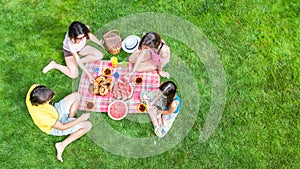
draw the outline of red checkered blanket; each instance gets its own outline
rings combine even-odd
[[[82,96],[81,102],[78,108],[81,110],[97,112],[107,112],[109,104],[115,100],[115,99],[111,93],[109,93],[105,96],[94,95],[93,92],[91,84],[89,82],[88,78],[84,72],[83,72],[81,76],[80,82],[79,84],[78,91]],[[143,80],[142,84],[136,84],[133,82],[129,82],[133,87],[134,93],[133,91],[133,96],[129,99],[125,101],[127,104],[129,109],[128,113],[138,113],[137,106],[141,101],[139,96],[141,91],[145,91],[147,90],[151,91],[155,90],[159,87],[160,81],[159,76],[156,71],[151,72],[134,73],[131,79],[132,80],[137,76],[142,76]],[[112,68],[113,73],[117,71],[120,74],[119,79],[123,79],[128,72],[133,69],[133,64],[128,62],[127,61],[125,69],[120,63],[117,69],[111,67],[111,62],[102,60],[101,61],[91,62],[86,64],[86,67],[89,72],[91,72],[91,75],[95,78],[100,75],[102,75],[102,71],[104,68]],[[112,74],[112,81],[115,82],[114,76]],[[87,106],[88,103],[94,106]]]

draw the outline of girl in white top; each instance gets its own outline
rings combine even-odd
[[[59,64],[52,60],[48,65],[43,68],[43,73],[47,73],[49,70],[56,69],[60,71],[69,77],[73,79],[78,77],[79,73],[78,66],[86,73],[89,79],[92,84],[94,80],[90,73],[87,70],[83,64],[88,62],[92,62],[97,60],[101,60],[103,58],[103,54],[99,50],[92,46],[86,45],[87,40],[90,40],[104,48],[102,39],[101,42],[97,37],[92,34],[88,26],[78,21],[74,21],[69,27],[69,31],[66,33],[65,38],[63,42],[63,51],[65,59],[66,66]],[[81,59],[79,55],[83,56]]]

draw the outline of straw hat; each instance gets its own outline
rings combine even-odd
[[[140,37],[139,37],[135,35],[131,35],[127,37],[122,41],[122,49],[127,53],[132,53],[138,48],[140,40]]]

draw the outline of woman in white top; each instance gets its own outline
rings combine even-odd
[[[103,54],[96,48],[88,45],[86,45],[87,40],[90,40],[104,48],[102,39],[101,42],[97,37],[92,34],[88,26],[78,21],[74,21],[69,27],[69,31],[66,33],[65,38],[63,42],[63,50],[66,66],[59,64],[52,60],[48,65],[43,68],[43,73],[47,73],[49,70],[56,69],[60,71],[69,77],[73,79],[78,77],[79,73],[78,66],[86,73],[91,83],[95,80],[87,70],[83,64],[88,62],[92,62],[97,60],[101,60],[103,58]],[[83,56],[81,59],[79,55]]]

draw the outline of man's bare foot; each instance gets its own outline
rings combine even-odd
[[[62,162],[63,162],[62,155],[62,154],[64,150],[64,148],[61,142],[56,143],[55,145],[57,152],[57,159]]]
[[[48,65],[43,68],[43,73],[45,74],[50,70],[54,68],[54,64],[56,64],[56,62],[55,61],[51,61]]]

